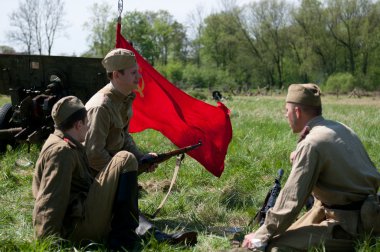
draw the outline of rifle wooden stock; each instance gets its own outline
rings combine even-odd
[[[172,157],[180,154],[187,153],[187,152],[197,148],[202,145],[202,142],[200,140],[197,144],[188,146],[175,150],[165,153],[158,154],[157,156],[153,156],[153,155],[140,159],[140,164],[151,164],[164,162]]]

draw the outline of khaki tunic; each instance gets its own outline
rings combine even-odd
[[[137,161],[134,155],[126,151],[121,151],[115,154],[106,167],[99,172],[96,177],[92,177],[83,145],[57,129],[46,141],[42,149],[36,165],[32,189],[36,200],[33,213],[33,222],[36,237],[41,238],[50,235],[55,235],[75,242],[83,240],[91,240],[97,242],[103,242],[109,233],[112,216],[112,210],[118,184],[119,174],[131,171],[137,171]]]
[[[132,103],[136,96],[133,92],[129,96],[125,96],[116,90],[111,83],[110,83],[97,92],[86,104],[87,114],[89,121],[90,127],[86,137],[85,143],[87,154],[91,167],[99,171],[105,167],[113,155],[119,151],[124,150],[128,151],[134,154],[138,160],[144,155],[140,152],[129,133],[129,125],[132,114]]]
[[[83,203],[93,182],[94,178],[91,174],[89,168],[86,158],[85,150],[82,145],[70,137],[64,135],[61,131],[57,130],[51,134],[44,144],[36,164],[32,187],[34,198],[36,199],[33,214],[34,225],[37,237],[56,234],[55,235],[66,237],[74,228],[74,222],[80,219],[84,216],[84,210]]]
[[[345,205],[366,199],[368,195],[377,193],[380,183],[380,174],[370,159],[361,142],[355,133],[345,125],[332,121],[325,120],[321,115],[311,120],[308,124],[310,131],[306,138],[297,145],[296,152],[291,172],[286,183],[281,191],[274,207],[268,211],[265,223],[255,232],[255,237],[272,246],[282,246],[300,249],[305,249],[311,246],[315,246],[324,241],[326,246],[337,247],[345,245],[340,243],[342,239],[333,244],[331,242],[334,237],[333,232],[338,224],[346,233],[354,237],[358,234],[360,211],[331,210],[321,205]],[[311,192],[316,199],[314,207],[295,223],[291,226],[303,207]]]

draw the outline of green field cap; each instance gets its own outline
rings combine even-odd
[[[56,126],[58,126],[70,116],[74,113],[81,109],[86,108],[85,107],[81,101],[81,100],[74,96],[66,96],[55,103],[52,109],[51,115],[53,119]]]
[[[136,62],[135,55],[132,51],[125,49],[119,48],[111,50],[107,55],[106,55],[102,61],[102,65],[103,65],[107,72],[111,72],[125,69],[130,68],[136,65]]]
[[[296,103],[306,105],[313,106],[318,107],[316,106],[321,106],[321,91],[318,86],[319,85],[309,83],[307,84],[291,84],[288,89],[288,93],[286,98],[286,102],[292,103]]]

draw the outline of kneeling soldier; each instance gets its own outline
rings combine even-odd
[[[282,251],[304,251],[312,247],[323,245],[326,251],[353,251],[355,247],[355,241],[363,234],[375,234],[379,232],[380,206],[376,195],[380,185],[380,173],[374,165],[359,138],[354,131],[345,125],[335,121],[325,119],[322,115],[321,90],[316,84],[293,84],[289,86],[285,107],[285,115],[294,134],[299,132],[300,136],[296,149],[290,156],[292,168],[287,181],[279,195],[273,208],[267,212],[264,224],[256,231],[245,236],[243,247],[253,250]],[[315,202],[312,208],[295,222],[310,194],[315,197]]]

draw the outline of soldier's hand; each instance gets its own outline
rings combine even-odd
[[[158,166],[158,164],[156,163],[144,163],[146,164],[141,164],[139,168],[143,170],[141,171],[150,172],[148,173],[153,172],[154,172]],[[157,157],[157,153],[147,153],[149,154],[145,154],[142,158],[149,158],[153,156],[153,157]]]
[[[296,151],[292,151],[294,152],[291,152],[290,157],[290,163],[292,164],[296,154]]]
[[[244,240],[242,244],[243,249],[244,248],[247,248],[253,251],[265,251],[266,245],[267,245],[266,243],[262,243],[260,239],[255,238],[255,233],[250,233],[246,235],[245,234]]]

